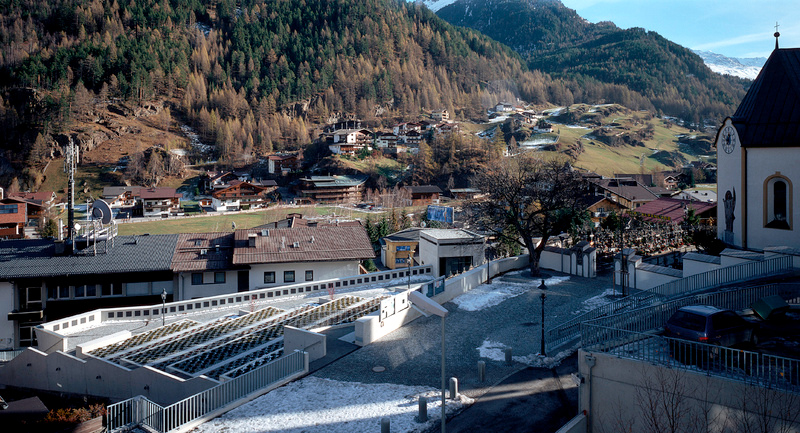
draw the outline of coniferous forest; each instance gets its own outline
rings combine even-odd
[[[112,103],[141,104],[154,100],[166,101],[175,115],[196,129],[204,141],[215,145],[221,162],[242,154],[262,154],[287,149],[301,149],[312,142],[314,127],[333,119],[351,116],[378,127],[427,110],[446,108],[459,119],[481,119],[492,104],[518,97],[530,103],[567,105],[576,102],[622,102],[634,108],[650,108],[674,115],[670,104],[657,102],[663,93],[652,93],[632,80],[602,80],[595,74],[549,74],[530,68],[518,53],[476,31],[447,23],[422,5],[398,0],[51,0],[0,0],[0,183],[22,173],[20,188],[32,187],[36,172],[54,154],[52,145],[78,122],[90,120]],[[713,116],[730,108],[736,98],[718,91]],[[570,55],[555,54],[548,60],[567,72],[573,69]],[[575,57],[597,51],[578,48]],[[667,93],[685,90],[678,87],[669,87]]]

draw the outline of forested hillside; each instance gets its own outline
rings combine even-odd
[[[0,155],[0,185],[29,167],[38,168],[59,151],[53,139],[83,123],[96,121],[110,105],[122,111],[153,100],[165,100],[172,116],[183,118],[197,129],[205,141],[217,144],[218,156],[223,162],[285,148],[298,148],[310,142],[310,125],[323,122],[333,115],[353,115],[373,124],[398,116],[418,115],[422,109],[447,108],[463,118],[483,116],[483,107],[518,96],[528,101],[564,103],[562,86],[542,74],[529,72],[516,53],[475,31],[453,27],[422,6],[397,0],[290,0],[282,1],[244,0],[52,0],[0,0],[0,69],[3,151]],[[20,188],[33,188],[33,172],[19,178]]]
[[[732,114],[745,92],[749,81],[713,73],[696,54],[654,33],[637,28],[623,30],[608,22],[593,24],[585,20],[557,0],[460,0],[439,10],[437,14],[452,24],[473,28],[513,48],[526,58],[531,69],[538,70],[564,80],[575,101],[597,102],[592,100],[599,92],[595,89],[617,84],[623,90],[609,95],[607,102],[620,103],[631,108],[646,109],[677,117],[696,124],[706,120],[717,120]]]

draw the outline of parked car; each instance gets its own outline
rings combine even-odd
[[[715,346],[731,347],[743,344],[748,344],[753,340],[754,328],[753,324],[745,320],[733,311],[710,306],[687,306],[681,308],[670,317],[665,326],[664,336]],[[689,344],[684,344],[671,340],[670,349],[673,357],[682,362],[704,366],[711,360],[718,358],[720,350],[712,347]]]
[[[670,317],[665,327],[665,336],[693,341],[707,344],[731,347],[743,343],[751,342],[753,335],[753,325],[731,310],[726,310],[711,306],[687,306],[681,308]]]

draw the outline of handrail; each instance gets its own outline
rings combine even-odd
[[[788,255],[761,261],[744,263],[737,265],[708,271],[657,286],[649,290],[636,293],[594,309],[564,322],[547,330],[545,334],[546,350],[551,351],[579,337],[581,323],[643,306],[650,305],[654,302],[698,292],[723,285],[731,284],[765,276],[792,269],[794,260]]]
[[[582,325],[593,334],[602,337],[585,346],[585,351],[606,353],[621,358],[638,360],[657,365],[662,365],[712,376],[716,376],[800,394],[800,360],[761,353],[677,339],[646,333],[625,330],[604,326],[585,323]]]
[[[306,352],[296,351],[291,354],[275,360],[263,366],[230,380],[164,407],[141,396],[136,397],[108,406],[106,417],[107,431],[114,432],[136,426],[145,426],[160,433],[164,433],[179,429],[206,416],[219,411],[262,390],[291,378],[308,372],[308,356]]]
[[[408,268],[370,273],[334,279],[315,281],[264,288],[255,290],[181,301],[143,306],[98,309],[38,325],[51,332],[60,332],[66,329],[87,326],[95,326],[100,322],[108,320],[125,321],[157,320],[162,315],[171,316],[215,308],[234,306],[248,306],[253,302],[279,298],[283,296],[295,296],[302,293],[326,292],[330,284],[334,289],[386,282],[411,275],[432,275],[432,265],[422,265]]]

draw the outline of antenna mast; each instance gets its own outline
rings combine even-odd
[[[75,232],[74,207],[75,185],[74,176],[76,169],[79,151],[71,136],[65,152],[65,158],[64,171],[69,174],[68,187],[68,237],[70,240],[71,251],[74,251],[75,247]]]

